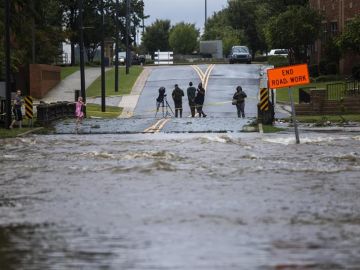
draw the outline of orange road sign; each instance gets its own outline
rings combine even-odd
[[[310,82],[309,74],[308,69],[308,64],[302,64],[300,65],[296,65],[277,68],[267,70],[269,88],[273,89],[282,88],[299,85],[309,84]]]

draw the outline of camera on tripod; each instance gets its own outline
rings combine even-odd
[[[157,99],[156,100],[157,102],[162,103],[164,101],[164,97],[166,97],[165,91],[166,91],[165,87],[160,87],[159,90],[159,95]]]
[[[162,108],[162,111],[163,117],[171,116],[170,112],[169,114],[169,109],[173,115],[174,114],[166,98],[167,95],[165,94],[166,90],[165,87],[160,87],[159,90],[159,95],[156,100],[156,112],[155,117],[156,117],[160,107]]]

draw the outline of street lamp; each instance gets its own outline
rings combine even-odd
[[[206,27],[207,21],[207,0],[205,0],[205,22],[204,26]]]
[[[10,0],[6,0],[5,3],[5,65],[6,87],[6,94],[5,107],[6,109],[5,126],[8,129],[11,123],[11,78],[10,74],[11,70],[11,66],[10,61],[11,61],[10,54]]]

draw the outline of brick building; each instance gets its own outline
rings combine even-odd
[[[340,34],[344,30],[346,23],[352,19],[357,15],[360,14],[360,0],[310,0],[310,6],[314,9],[318,10],[324,15],[324,19],[322,22],[322,30],[321,37],[314,45],[311,56],[311,62],[319,64],[324,53],[324,45],[330,38],[335,37]],[[340,60],[339,64],[340,74],[350,74],[352,66],[360,63],[360,56],[349,53]]]

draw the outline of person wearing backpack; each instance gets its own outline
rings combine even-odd
[[[244,110],[245,106],[245,99],[247,96],[245,92],[243,91],[241,86],[237,86],[235,94],[233,96],[233,105],[236,105],[237,110],[237,114],[239,118],[241,117],[245,118],[245,114]]]
[[[184,91],[182,89],[181,90],[177,84],[175,84],[175,88],[172,93],[172,97],[174,101],[175,109],[175,117],[178,117],[179,114],[180,118],[182,117],[182,98],[184,95]]]

